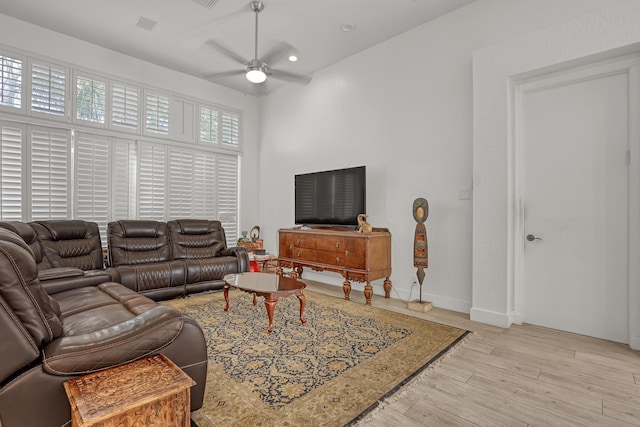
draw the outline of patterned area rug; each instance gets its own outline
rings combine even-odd
[[[304,311],[307,322],[303,327],[299,318],[299,300],[294,297],[280,299],[275,309],[273,334],[267,334],[268,319],[263,301],[260,297],[256,306],[252,305],[252,296],[233,289],[230,293],[230,311],[225,313],[223,293],[219,292],[166,302],[196,319],[203,329],[207,340],[209,361],[204,407],[193,413],[192,417],[199,427],[218,426],[340,426],[354,422],[376,407],[379,401],[387,397],[442,356],[466,335],[466,331],[305,290],[307,303]]]

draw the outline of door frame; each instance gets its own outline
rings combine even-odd
[[[551,73],[544,71],[509,80],[510,101],[509,106],[509,160],[508,165],[511,220],[512,225],[509,234],[509,260],[507,264],[510,285],[508,294],[511,311],[509,315],[513,322],[519,324],[524,321],[524,252],[525,248],[524,203],[525,199],[523,177],[524,153],[524,144],[522,132],[523,96],[528,93],[608,76],[623,74],[627,75],[629,95],[628,128],[629,140],[628,152],[629,174],[629,194],[628,215],[629,221],[628,276],[627,290],[628,298],[628,343],[632,349],[640,349],[640,264],[630,260],[640,260],[640,54],[631,54],[607,60],[592,62],[585,65],[575,66]]]

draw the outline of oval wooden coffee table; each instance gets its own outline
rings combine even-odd
[[[225,284],[223,289],[225,301],[225,306],[224,311],[228,311],[229,307],[229,299],[228,294],[230,288],[236,288],[254,295],[253,304],[256,305],[256,296],[260,296],[264,297],[265,305],[269,321],[268,332],[270,335],[273,331],[273,315],[278,298],[296,295],[300,302],[300,319],[303,325],[306,323],[303,313],[306,301],[303,292],[306,284],[298,280],[280,275],[274,274],[255,272],[248,272],[237,274],[231,274],[224,276],[224,280]]]

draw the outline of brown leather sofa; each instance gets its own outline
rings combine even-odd
[[[108,223],[109,266],[118,273],[111,273],[115,280],[134,290],[155,300],[161,300],[209,290],[218,290],[224,287],[223,277],[227,274],[249,271],[249,258],[244,248],[237,247],[227,248],[225,233],[221,223],[215,220],[184,219],[165,222],[138,220],[124,220]]]
[[[49,426],[60,426],[70,422],[70,408],[62,384],[68,379],[128,362],[152,354],[163,353],[173,361],[195,380],[196,384],[191,390],[191,410],[201,408],[206,380],[207,355],[204,336],[197,323],[174,308],[161,305],[118,283],[108,282],[95,286],[77,287],[49,295],[41,284],[35,255],[29,244],[14,232],[0,228],[0,427]]]

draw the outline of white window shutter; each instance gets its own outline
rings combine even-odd
[[[161,221],[165,220],[166,176],[166,147],[163,145],[144,142],[140,142],[138,154],[139,158],[138,165],[138,176],[139,180],[138,187],[138,218]]]
[[[22,126],[0,122],[0,166],[1,170],[0,177],[0,220],[7,221],[12,220],[23,221],[23,208],[22,191],[23,185],[22,144],[23,130]]]
[[[240,135],[240,116],[238,113],[222,112],[222,125],[221,129],[222,135],[222,143],[227,146],[232,147],[237,149],[239,147]]]
[[[32,127],[30,133],[30,156],[31,208],[32,220],[69,219],[70,210],[69,205],[70,198],[69,179],[70,173],[69,160],[70,148],[68,131],[38,127]]]
[[[78,133],[75,143],[75,154],[76,158],[75,173],[75,185],[74,218],[97,223],[101,234],[102,242],[106,244],[106,231],[109,215],[110,195],[109,176],[109,141],[108,137],[83,133]]]
[[[112,145],[112,177],[111,181],[112,197],[112,207],[111,220],[132,219],[136,219],[136,171],[137,167],[136,162],[136,146],[135,141],[117,138],[114,138]]]
[[[193,218],[217,219],[217,206],[216,163],[216,154],[208,152],[200,152],[195,157],[193,166],[194,172],[193,195]]]
[[[168,97],[153,93],[145,93],[145,130],[147,133],[168,135],[169,131],[169,99]]]
[[[22,61],[19,59],[6,56],[0,54],[0,105],[20,109],[22,106],[22,83],[23,79],[22,72]]]
[[[45,113],[57,116],[65,116],[66,72],[62,67],[55,67],[33,63],[31,73],[31,110],[36,112]]]
[[[226,155],[218,154],[218,161],[217,182],[218,188],[218,218],[224,227],[228,246],[235,246],[238,234],[238,156],[234,155]]]
[[[173,219],[186,218],[192,217],[192,210],[194,183],[194,153],[190,150],[171,148],[169,158],[169,218]]]
[[[111,122],[113,126],[127,129],[133,131],[138,130],[138,123],[140,90],[134,86],[114,82],[111,87]]]

